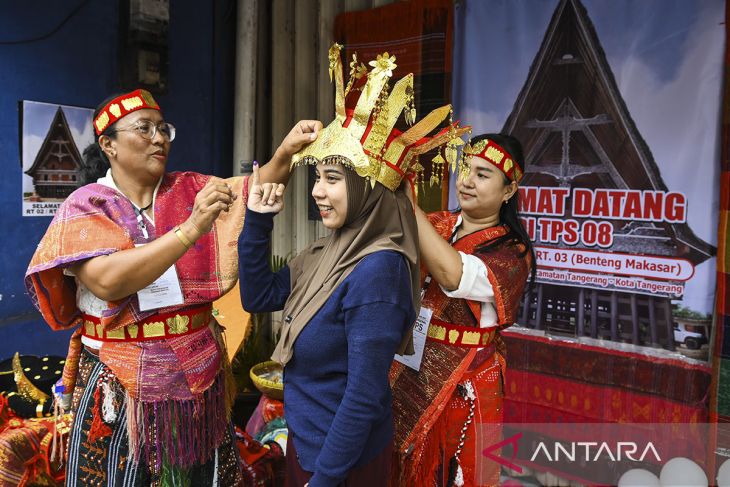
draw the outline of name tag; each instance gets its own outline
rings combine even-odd
[[[415,353],[412,355],[402,355],[396,354],[394,357],[395,360],[411,368],[416,371],[420,371],[421,364],[427,335],[430,322],[432,317],[433,311],[427,307],[422,307],[417,318],[413,328],[413,342]]]
[[[145,311],[183,304],[184,299],[176,269],[174,264],[161,275],[161,276],[148,286],[137,292],[140,311]]]

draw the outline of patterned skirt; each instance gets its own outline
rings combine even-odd
[[[149,466],[142,458],[137,462],[131,461],[127,428],[126,404],[120,404],[113,420],[100,425],[99,411],[105,406],[96,402],[102,400],[100,378],[107,377],[106,384],[121,391],[122,387],[115,379],[109,368],[99,361],[98,357],[84,349],[81,357],[77,382],[73,397],[74,420],[69,436],[65,486],[106,486],[110,487],[177,486],[238,486],[244,484],[232,425],[228,436],[205,463],[188,468],[183,468],[163,462],[160,468]],[[104,434],[99,434],[100,427],[104,429]]]

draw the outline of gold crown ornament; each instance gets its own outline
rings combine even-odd
[[[379,182],[392,191],[396,190],[404,177],[418,179],[424,170],[418,161],[418,156],[438,147],[445,146],[445,159],[440,152],[434,157],[431,184],[440,183],[444,163],[448,162],[455,171],[457,164],[457,147],[463,144],[460,136],[469,131],[470,127],[460,127],[451,121],[452,111],[450,104],[434,110],[416,123],[412,72],[402,78],[390,89],[389,80],[396,68],[395,57],[386,52],[369,62],[370,70],[353,55],[348,84],[344,84],[343,67],[340,54],[342,46],[335,43],[329,50],[329,72],[335,83],[335,119],[321,131],[317,139],[292,157],[292,168],[301,164],[336,163],[351,167],[359,176],[369,179],[372,185]],[[394,127],[402,113],[410,128],[403,133]],[[450,121],[447,126],[431,137],[426,136],[448,117]]]

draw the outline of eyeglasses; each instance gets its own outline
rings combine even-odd
[[[175,139],[176,129],[171,123],[163,122],[156,124],[149,120],[143,120],[134,125],[126,128],[118,129],[114,129],[114,132],[129,131],[135,132],[143,138],[149,140],[153,140],[158,131],[167,141],[171,142]]]

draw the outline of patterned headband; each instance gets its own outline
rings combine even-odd
[[[149,92],[143,89],[139,89],[129,93],[121,95],[109,102],[99,114],[93,122],[96,135],[98,136],[109,126],[128,114],[141,109],[151,109],[160,110],[159,106]]]
[[[517,182],[522,178],[523,174],[520,168],[512,159],[509,153],[502,147],[492,140],[484,139],[473,144],[470,143],[466,145],[463,151],[465,156],[469,157],[476,156],[484,159],[491,163],[506,175],[509,180]]]

